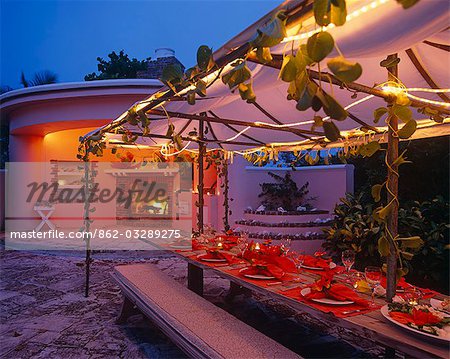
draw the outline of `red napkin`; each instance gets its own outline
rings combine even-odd
[[[248,250],[244,251],[243,258],[249,261],[254,261],[256,260],[266,262],[274,265],[282,269],[287,272],[295,272],[296,268],[294,262],[286,256],[283,256],[283,251],[280,246],[268,246],[260,244],[260,250],[254,250],[255,246],[254,242],[251,242],[248,247]]]
[[[337,284],[332,284],[330,288],[324,288],[320,291],[315,290],[311,287],[311,292],[304,297],[310,299],[314,299],[327,298],[336,300],[341,301],[353,301],[354,303],[364,307],[368,307],[369,303],[368,301],[359,297],[357,293],[356,293],[350,288],[342,284],[336,283]]]
[[[331,259],[324,259],[320,257],[316,257],[308,255],[304,255],[303,257],[304,261],[303,260],[303,265],[310,267],[328,269],[331,261]]]
[[[243,275],[262,275],[270,277],[274,277],[278,279],[282,278],[285,274],[283,270],[277,266],[269,263],[258,263],[244,269],[240,272]]]

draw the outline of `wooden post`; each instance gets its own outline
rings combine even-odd
[[[203,140],[204,138],[204,120],[200,118],[199,123],[199,140],[198,144],[199,148],[198,163],[198,187],[197,185],[198,193],[198,229],[200,233],[203,233],[204,228],[204,219],[203,215],[204,201],[204,160],[205,144]]]
[[[398,129],[398,120],[396,116],[388,116],[388,136],[387,159],[388,168],[387,169],[387,186],[388,190],[387,199],[387,203],[392,202],[392,207],[390,213],[387,217],[386,227],[388,232],[387,234],[390,246],[390,253],[387,259],[387,299],[390,303],[396,292],[397,253],[393,240],[398,235],[398,211],[399,205],[397,197],[398,195],[398,167],[395,163],[398,157],[398,151],[399,139],[396,133]],[[388,70],[388,80],[391,81],[397,82],[398,74],[398,65],[396,64],[386,70]],[[388,58],[393,60],[397,58],[397,54],[388,55]],[[387,107],[390,107],[394,104],[390,103]]]
[[[90,226],[90,217],[89,219],[90,211],[90,189],[89,187],[91,174],[90,171],[90,162],[85,160],[84,165],[84,191],[85,195],[84,212],[84,233],[88,233],[85,239],[86,243],[85,258],[85,297],[89,297],[90,273],[91,253],[89,232]]]
[[[227,231],[230,229],[229,220],[229,188],[228,167],[228,160],[224,158],[223,171],[224,191],[223,190],[224,198],[224,204],[223,202],[225,212],[224,215],[223,222],[225,231]]]
[[[192,291],[201,296],[203,296],[203,269],[193,264],[189,263],[188,264],[188,288]]]

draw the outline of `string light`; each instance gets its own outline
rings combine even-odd
[[[410,94],[409,92],[417,92],[440,93],[445,93],[450,92],[450,89],[440,89],[418,88],[407,88],[403,85],[399,84],[394,85],[390,83],[385,83],[380,85],[382,90],[386,93],[396,95],[404,94],[409,98],[422,102],[444,107],[450,107],[450,103],[446,102],[432,100]]]
[[[191,143],[191,141],[188,141],[188,142],[183,148],[176,152],[172,153],[168,153],[168,147],[167,145],[163,145],[160,149],[160,153],[165,157],[169,157],[177,155],[184,151]],[[166,153],[163,152],[166,151]]]
[[[359,9],[354,11],[347,15],[346,22],[348,22],[371,10],[375,9],[380,6],[388,2],[390,0],[375,0],[369,4],[364,6]],[[306,39],[318,32],[322,31],[326,31],[331,29],[336,26],[332,23],[320,29],[311,30],[311,31],[291,36],[285,37],[282,42],[285,43],[287,42]]]

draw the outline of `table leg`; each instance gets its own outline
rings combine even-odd
[[[201,296],[203,296],[203,269],[193,264],[189,263],[188,264],[188,288],[194,292]]]

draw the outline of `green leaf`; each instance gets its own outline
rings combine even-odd
[[[297,76],[297,67],[294,56],[290,55],[288,55],[283,58],[283,61],[279,75],[280,79],[286,82],[290,82],[295,80]]]
[[[256,56],[259,61],[263,63],[267,63],[273,60],[269,47],[258,47],[256,51]]]
[[[378,251],[381,256],[386,257],[390,254],[390,248],[388,240],[387,241],[386,237],[383,236],[379,238],[378,243]]]
[[[401,4],[404,9],[407,9],[413,6],[421,0],[395,0],[400,4]]]
[[[378,123],[381,118],[386,114],[388,113],[388,109],[385,107],[380,107],[375,110],[374,111],[374,123]]]
[[[232,69],[226,74],[222,76],[222,81],[223,83],[228,85],[230,89],[234,89],[238,85],[247,81],[251,78],[251,72],[249,68],[247,66],[245,61],[242,61]]]
[[[190,105],[195,105],[195,101],[196,93],[194,90],[192,90],[187,93],[187,103]]]
[[[166,134],[167,137],[172,137],[173,133],[174,133],[175,127],[173,123],[170,123],[168,126],[168,128]]]
[[[360,147],[360,154],[365,157],[370,157],[374,154],[381,148],[380,144],[376,141],[372,141]]]
[[[303,71],[299,73],[298,72],[297,76],[294,81],[291,81],[288,88],[288,100],[293,100],[291,99],[298,101],[305,90],[306,87],[308,83],[308,77],[306,72],[304,71]]]
[[[326,138],[332,142],[334,142],[338,140],[341,137],[340,132],[338,128],[334,123],[333,121],[323,121],[323,127],[325,134]]]
[[[409,260],[409,261],[413,259],[414,255],[413,253],[402,251],[400,251],[400,253],[405,260]]]
[[[373,186],[371,190],[372,197],[374,198],[375,202],[379,202],[381,199],[381,191],[384,185],[385,184],[377,184]]]
[[[334,47],[334,40],[332,36],[327,32],[320,32],[313,35],[308,39],[307,44],[307,51],[308,55],[313,61],[318,62],[322,60],[329,54],[330,54]]]
[[[406,123],[412,119],[412,113],[411,109],[407,106],[394,105],[392,109],[394,115],[395,115],[401,120],[405,123]]]
[[[411,137],[415,132],[417,127],[417,123],[416,121],[411,119],[411,120],[404,125],[398,132],[398,134],[399,138],[403,139],[407,139]]]
[[[349,83],[357,80],[361,76],[362,72],[362,68],[360,64],[351,62],[340,56],[327,61],[327,65],[330,71],[340,80],[345,83]]]
[[[314,61],[309,57],[307,49],[307,45],[305,44],[301,44],[298,50],[302,54],[304,62],[305,62],[305,66],[307,66],[311,65]]]
[[[199,96],[204,97],[206,96],[206,92],[207,86],[206,82],[202,80],[198,80],[196,84],[196,92]]]
[[[383,60],[380,62],[380,66],[383,67],[387,68],[392,67],[396,65],[400,62],[400,58],[396,57],[398,58],[391,57],[387,57],[387,58]]]
[[[280,11],[268,23],[259,29],[257,29],[257,33],[254,38],[249,42],[253,48],[267,47],[271,47],[278,44],[287,36],[286,31],[286,15],[284,11]]]
[[[402,242],[401,243],[402,248],[418,249],[422,247],[424,243],[424,241],[418,236],[413,236],[411,237],[404,237],[396,238],[396,241]]]
[[[391,201],[389,204],[384,207],[380,208],[377,213],[379,218],[384,221],[392,210],[393,203]]]
[[[212,54],[212,49],[205,45],[203,45],[198,48],[197,53],[197,64],[200,69],[204,71],[210,70],[214,65],[214,62]]]
[[[239,85],[239,92],[242,99],[247,101],[247,103],[250,103],[255,101],[256,100],[256,96],[253,90],[252,85],[251,83],[246,84],[242,83],[240,84]]]
[[[331,95],[324,93],[325,101],[322,102],[323,108],[325,113],[333,119],[337,120],[338,121],[342,121],[346,119],[348,115],[347,111],[334,99]]]
[[[183,147],[183,141],[180,135],[178,134],[177,134],[173,136],[173,141],[177,150],[181,150]]]
[[[317,93],[317,86],[314,82],[309,82],[302,94],[297,102],[296,109],[300,111],[304,111],[311,107],[313,96],[314,98],[316,91]]]
[[[320,26],[326,26],[330,24],[331,18],[330,14],[331,8],[331,1],[329,0],[314,0],[313,7],[314,15],[316,23]]]
[[[347,15],[346,2],[345,0],[336,0],[334,1],[330,1],[332,2],[331,11],[331,22],[337,26],[341,26],[345,24]]]
[[[172,85],[174,85],[180,82],[183,75],[183,71],[180,65],[178,64],[169,64],[163,69],[162,74],[160,80],[165,83],[169,83]]]

